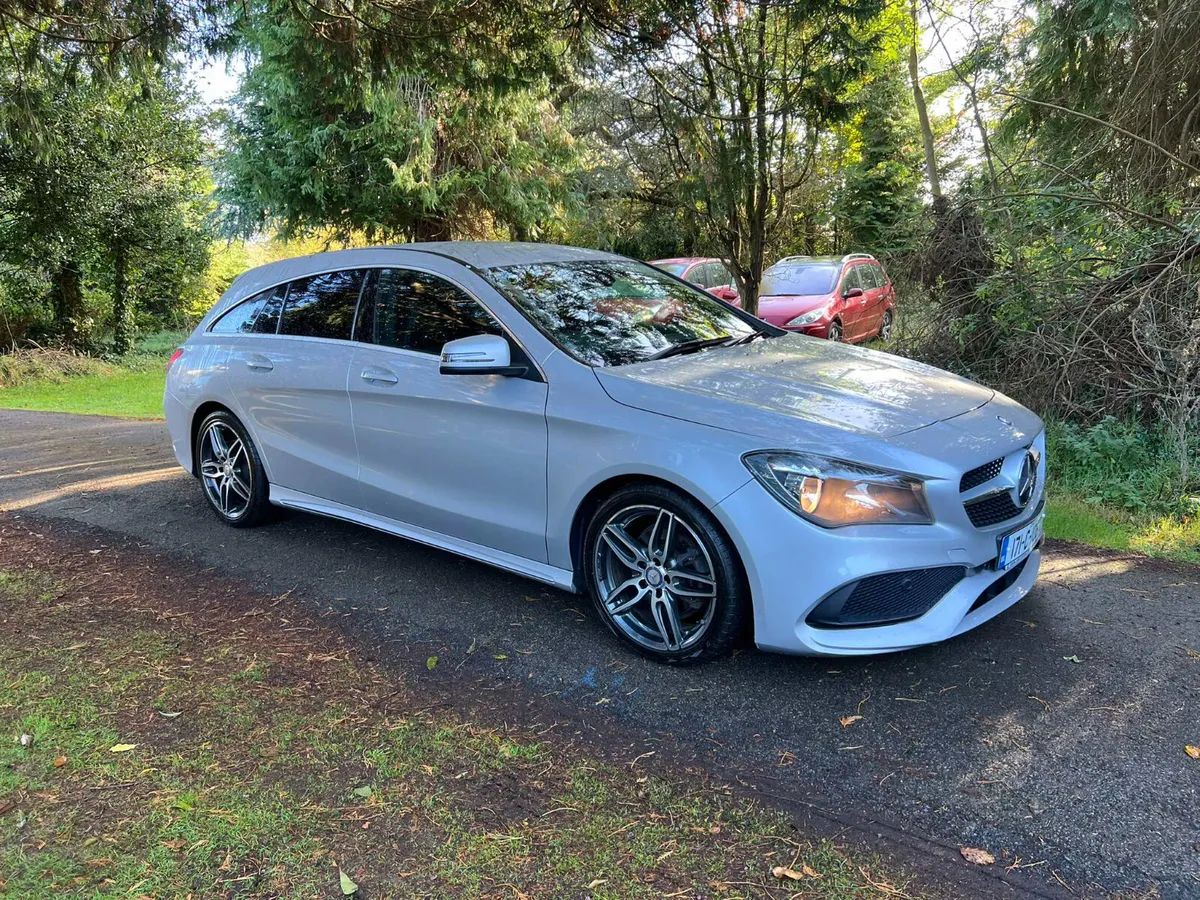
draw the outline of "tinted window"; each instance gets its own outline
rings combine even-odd
[[[672,346],[689,341],[748,337],[756,330],[712,297],[677,281],[647,265],[631,261],[600,261],[541,263],[489,269],[488,275],[494,284],[547,335],[581,361],[594,366],[612,366],[642,361]]]
[[[284,296],[286,292],[286,285],[280,285],[270,291],[266,296],[265,302],[253,324],[252,329],[253,333],[262,334],[272,334],[277,333],[280,315],[283,305]]]
[[[840,266],[832,263],[811,263],[807,264],[778,264],[769,268],[764,274],[760,288],[760,296],[797,295],[817,295],[831,293],[836,283]]]
[[[285,308],[279,332],[283,334],[348,340],[351,335],[351,328],[364,274],[362,270],[346,270],[318,275],[291,282],[288,289]]]
[[[360,338],[377,344],[431,354],[440,354],[443,345],[452,340],[479,334],[504,334],[502,328],[480,304],[451,282],[430,274],[404,269],[385,269],[378,272],[371,302],[360,323]]]
[[[234,306],[223,314],[210,328],[210,332],[218,334],[229,334],[252,333],[256,319],[263,307],[270,291],[266,291],[253,296]]]

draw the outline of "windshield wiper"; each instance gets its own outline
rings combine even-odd
[[[729,335],[717,338],[705,339],[695,339],[671,345],[649,356],[646,360],[657,360],[698,351],[707,348],[725,344],[733,340]]]
[[[739,346],[751,343],[758,338],[767,338],[768,336],[765,332],[759,331],[754,331],[749,334],[740,338],[735,339],[727,346]]]

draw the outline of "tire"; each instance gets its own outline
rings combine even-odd
[[[878,336],[880,340],[887,342],[891,340],[893,335],[895,320],[895,315],[893,309],[889,309],[884,312],[880,325]]]
[[[238,528],[253,527],[269,520],[274,513],[269,501],[269,486],[259,454],[245,429],[235,416],[221,409],[205,417],[197,432],[194,450],[198,461],[197,469],[205,498],[214,512],[225,524]]]
[[[751,616],[749,592],[735,548],[709,512],[691,497],[665,485],[645,484],[623,487],[601,504],[590,521],[584,542],[583,569],[585,585],[600,618],[619,639],[642,655],[662,663],[680,665],[704,662],[727,655],[747,630]]]
[[[842,342],[843,338],[843,334],[841,322],[835,319],[830,325],[827,332],[827,339],[836,342]]]

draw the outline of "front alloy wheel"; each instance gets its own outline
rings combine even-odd
[[[223,410],[206,417],[198,432],[197,447],[199,476],[208,502],[220,518],[228,524],[238,527],[254,525],[263,521],[269,510],[268,494],[269,488],[256,450],[236,418]]]
[[[699,504],[667,488],[649,484],[643,488],[622,491],[600,508],[589,530],[587,571],[590,592],[601,616],[617,635],[651,658],[668,662],[689,662],[722,654],[728,649],[741,631],[745,594],[737,561],[726,537]]]
[[[838,342],[842,342],[842,327],[840,322],[836,320],[829,325],[827,333],[827,339],[831,341]]]

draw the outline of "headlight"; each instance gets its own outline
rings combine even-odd
[[[819,320],[825,312],[824,307],[820,307],[793,318],[786,323],[789,326],[799,326],[811,324]]]
[[[752,473],[779,501],[802,517],[820,526],[829,528],[862,524],[932,524],[933,520],[926,498],[923,482],[911,477],[816,455],[783,451],[763,451],[744,455],[743,461]]]

